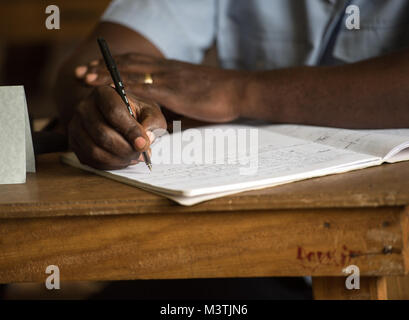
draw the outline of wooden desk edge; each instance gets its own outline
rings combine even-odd
[[[110,216],[135,214],[139,215],[154,214],[182,213],[187,214],[203,213],[212,212],[216,213],[225,212],[254,212],[292,210],[318,210],[329,209],[338,210],[371,209],[375,210],[379,208],[394,208],[403,209],[407,206],[403,204],[395,204],[385,203],[381,205],[378,203],[367,203],[360,206],[353,206],[346,204],[339,204],[335,207],[326,203],[318,204],[291,205],[291,204],[276,206],[268,205],[264,206],[259,204],[263,201],[252,204],[250,200],[255,198],[243,195],[242,197],[228,198],[227,204],[219,200],[213,204],[212,201],[205,203],[205,206],[198,205],[194,206],[181,206],[164,199],[163,204],[159,206],[157,201],[152,202],[146,201],[146,205],[141,205],[141,201],[125,200],[91,201],[64,201],[48,203],[46,202],[10,204],[0,204],[0,219],[46,218],[50,218],[76,216]],[[262,199],[267,202],[269,199]],[[261,200],[259,196],[257,200]]]
[[[353,264],[360,265],[362,276],[405,275],[408,271],[407,210],[393,208],[361,209],[350,210],[294,210],[247,212],[202,213],[190,214],[177,213],[158,215],[119,215],[88,217],[60,217],[37,219],[0,219],[0,251],[4,253],[0,258],[0,282],[9,278],[15,281],[37,281],[48,264],[61,265],[69,281],[85,280],[173,278],[289,276],[342,276],[347,265]]]

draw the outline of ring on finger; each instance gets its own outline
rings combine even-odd
[[[144,78],[143,83],[146,84],[153,84],[153,79],[151,74],[150,73],[146,73],[144,76]]]

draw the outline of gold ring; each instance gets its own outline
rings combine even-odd
[[[153,82],[152,75],[150,73],[146,73],[144,77],[144,79],[143,83],[146,84],[153,84]]]

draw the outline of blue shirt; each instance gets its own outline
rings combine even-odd
[[[396,51],[409,45],[409,0],[403,0],[113,0],[101,20],[118,23],[137,31],[151,41],[168,58],[200,64],[206,50],[216,41],[221,66],[225,68],[256,70],[264,70],[294,66],[350,63]],[[348,30],[345,21],[348,16],[345,11],[347,5],[357,5],[360,10],[360,30]]]

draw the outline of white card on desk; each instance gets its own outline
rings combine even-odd
[[[5,87],[0,87],[0,184],[6,184],[25,183],[26,179],[26,172],[35,172],[35,163],[31,132],[29,123],[26,99],[23,86],[7,86]]]

